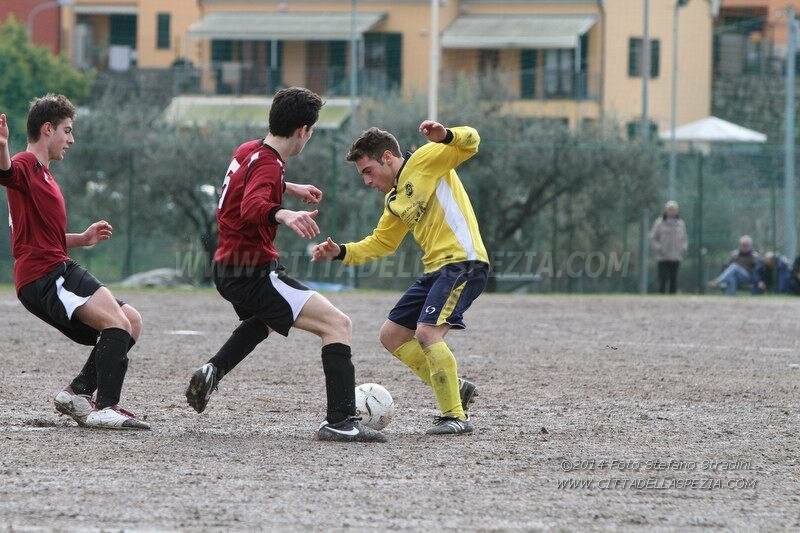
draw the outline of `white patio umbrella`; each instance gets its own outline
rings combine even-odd
[[[768,140],[766,134],[751,130],[716,117],[711,116],[678,127],[675,131],[677,141],[685,143],[764,143]],[[670,140],[670,130],[660,132],[659,137],[663,140]]]

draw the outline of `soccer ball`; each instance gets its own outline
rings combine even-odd
[[[357,416],[361,417],[364,424],[369,427],[376,430],[381,430],[387,426],[391,420],[394,414],[394,402],[392,397],[388,390],[379,384],[371,383],[367,383],[358,386],[355,390],[355,401]]]

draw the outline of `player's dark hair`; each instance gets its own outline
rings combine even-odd
[[[269,113],[269,132],[276,136],[288,138],[292,136],[296,130],[305,126],[311,127],[317,122],[320,110],[324,104],[320,96],[306,88],[298,87],[291,87],[278,91],[275,95]]]
[[[65,95],[48,94],[42,97],[34,99],[31,103],[27,119],[27,136],[29,141],[34,142],[39,140],[41,132],[41,127],[46,123],[51,123],[55,129],[61,121],[67,119],[74,119],[76,111],[74,106]]]
[[[346,156],[346,160],[350,162],[354,162],[365,156],[378,161],[387,150],[397,157],[401,157],[401,152],[399,144],[396,138],[390,133],[375,127],[372,127],[363,132],[360,137],[354,141]]]

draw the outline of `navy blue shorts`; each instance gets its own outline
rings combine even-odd
[[[418,323],[436,326],[448,323],[454,329],[466,329],[463,319],[463,314],[486,287],[489,271],[489,264],[477,261],[466,261],[447,265],[434,272],[426,274],[417,280],[404,294],[389,314],[388,319],[397,324],[412,330],[416,329]]]

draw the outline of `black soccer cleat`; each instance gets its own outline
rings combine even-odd
[[[446,435],[469,434],[473,432],[474,427],[469,419],[463,420],[453,417],[439,416],[434,418],[434,425],[426,431],[426,434],[431,435]]]
[[[334,424],[327,423],[327,420],[323,422],[317,432],[317,439],[321,441],[352,442],[386,442],[386,438],[384,434],[361,424],[359,417],[350,417],[342,421]]]
[[[215,366],[210,363],[206,363],[194,372],[191,378],[185,394],[189,405],[199,413],[202,413],[205,409],[212,392],[218,388],[218,372]]]
[[[462,378],[459,378],[459,391],[462,407],[465,413],[468,413],[469,405],[474,402],[477,395],[476,387],[474,383]]]

